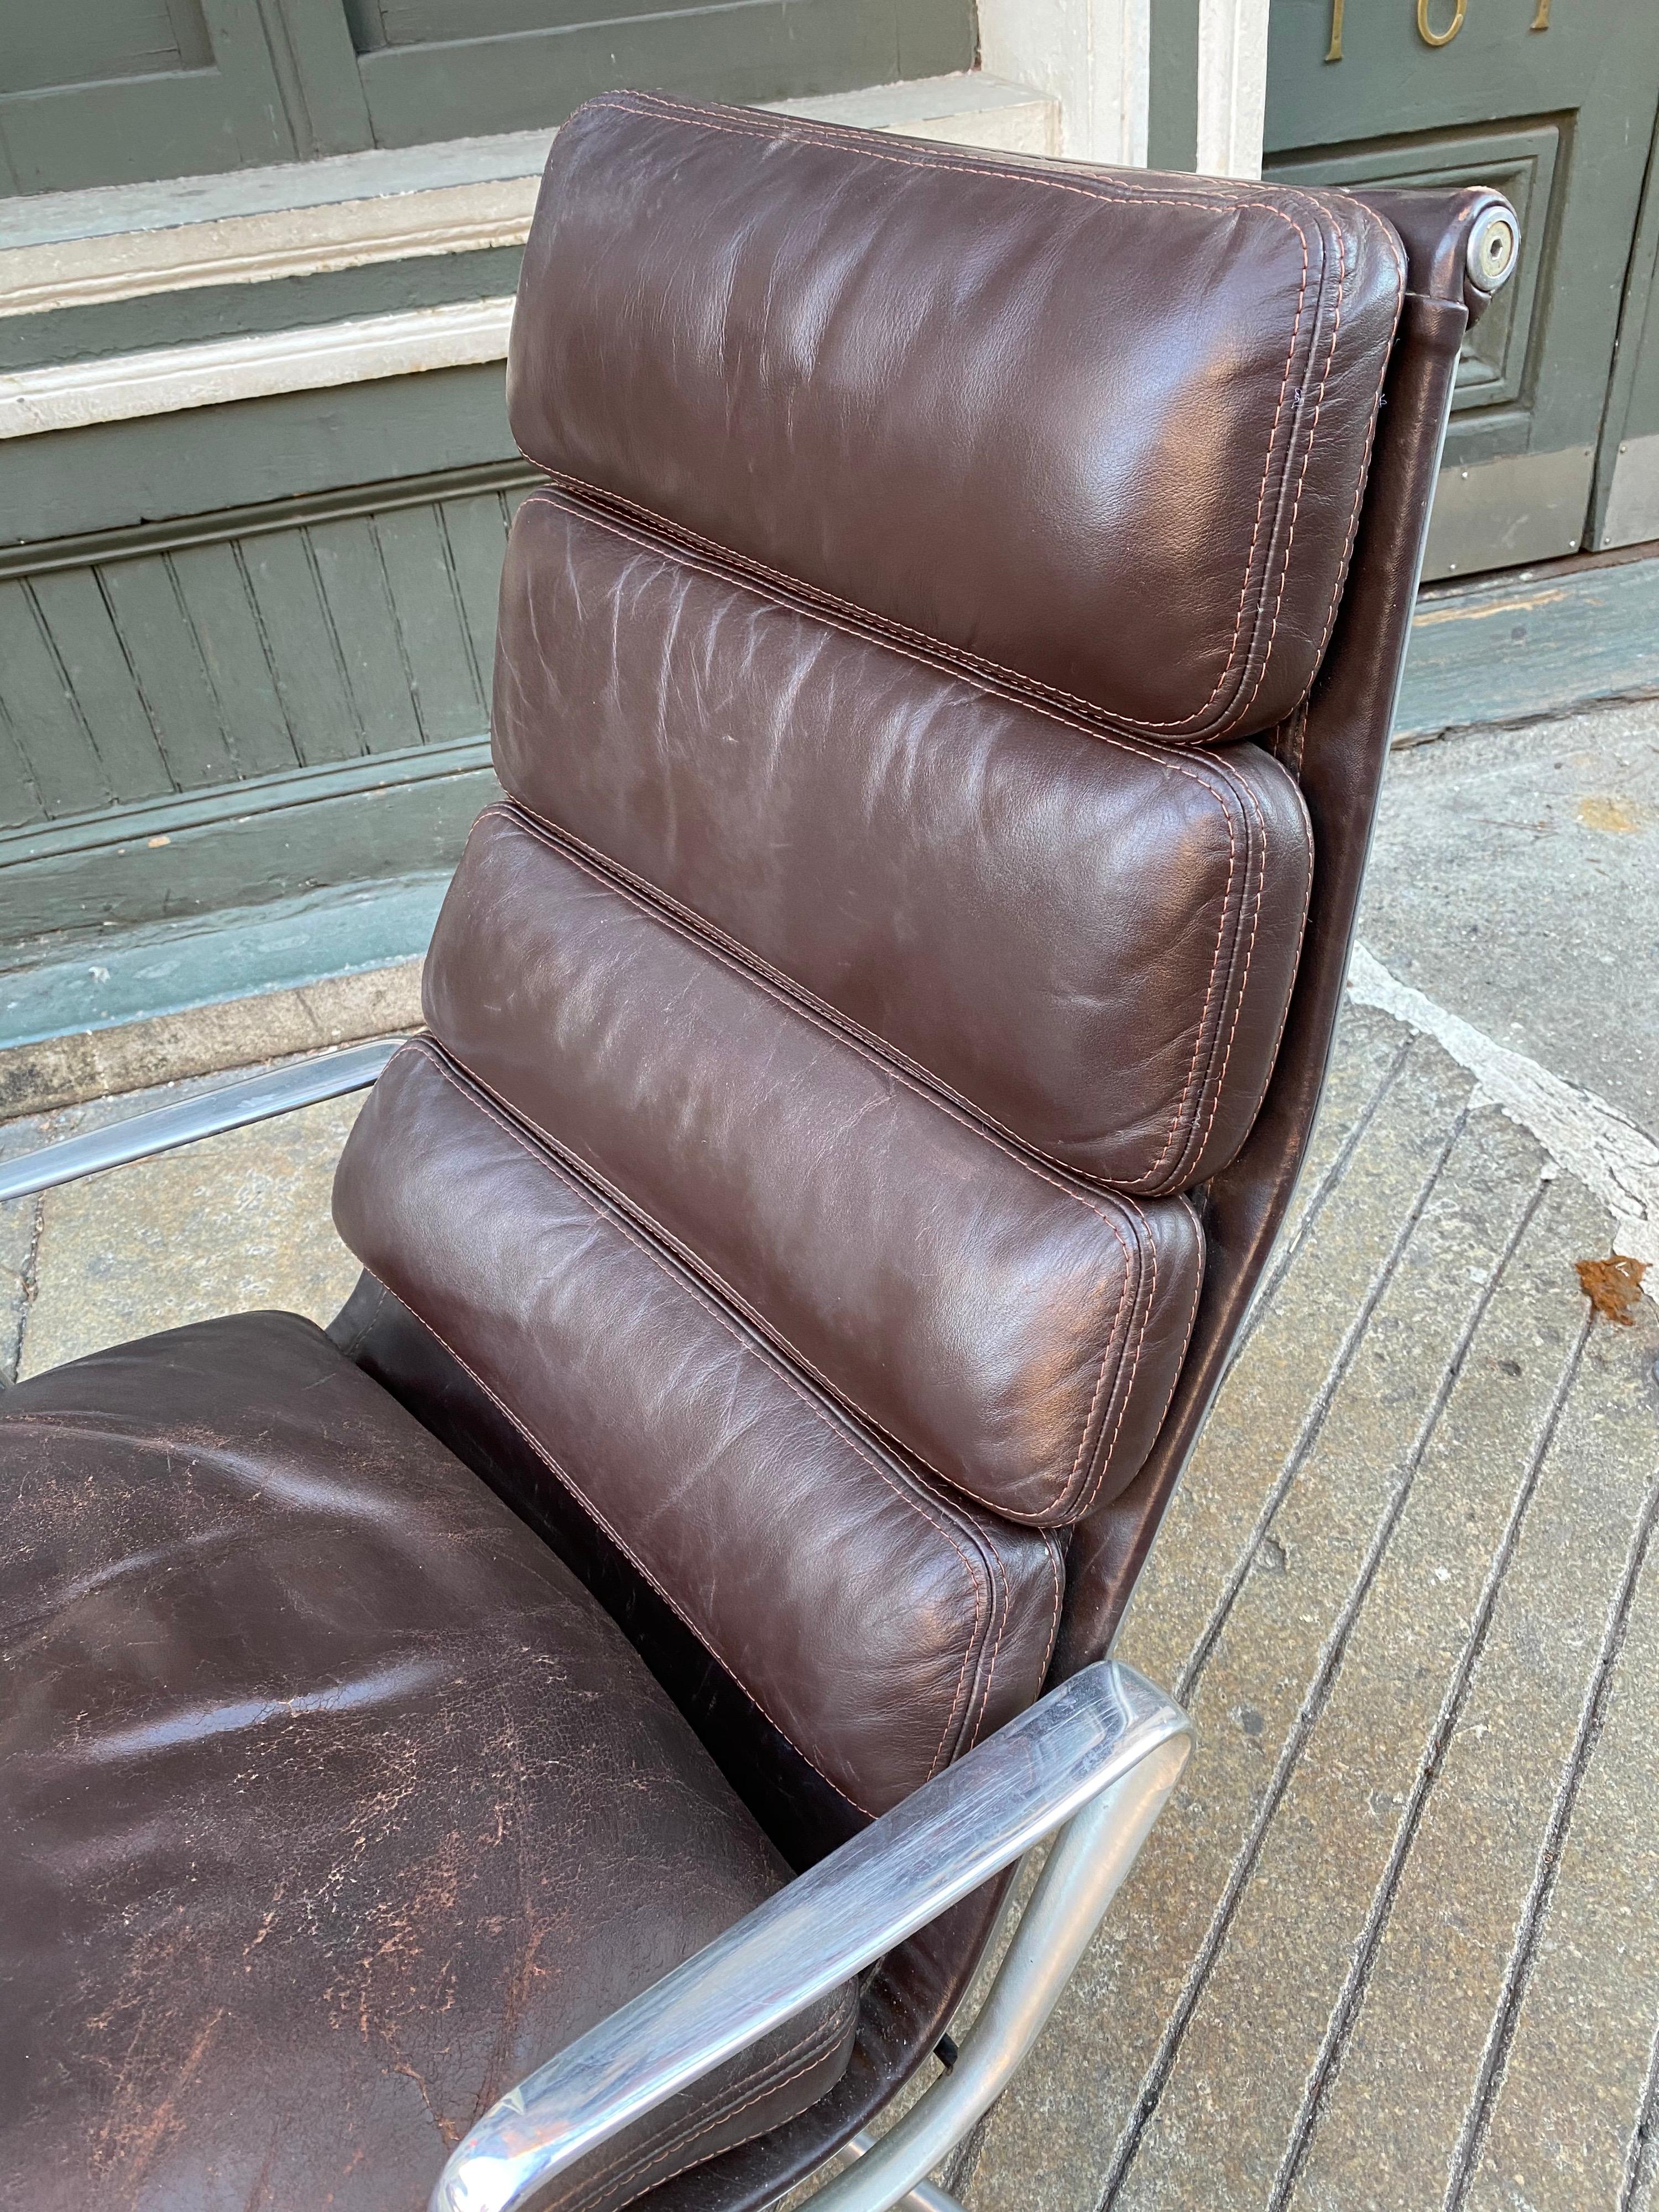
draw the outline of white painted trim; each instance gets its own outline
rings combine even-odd
[[[1363,945],[1355,944],[1346,982],[1349,994],[1434,1039],[1477,1080],[1471,1103],[1495,1105],[1530,1133],[1563,1169],[1585,1184],[1614,1216],[1613,1250],[1645,1262],[1650,1271],[1644,1289],[1659,1299],[1659,1144],[1604,1099],[1564,1079],[1529,1058],[1498,1043],[1418,990],[1398,981]]]
[[[1262,164],[1268,32],[1268,0],[1200,0],[1196,167],[1201,174],[1259,179]]]
[[[410,258],[521,244],[526,236],[552,132],[541,131],[344,156],[204,179],[27,198],[0,204],[0,316],[31,313],[207,286],[259,282]],[[910,82],[825,98],[777,103],[781,111],[1010,151],[1044,154],[1059,151],[1059,100],[1046,93],[975,72]]]
[[[1059,103],[1060,152],[1069,157],[1097,163],[1145,167],[1146,159],[1150,72],[1150,0],[978,0],[981,64],[989,73],[1038,88]]]
[[[0,439],[15,438],[258,398],[499,360],[505,357],[514,303],[511,295],[331,324],[0,374]]]

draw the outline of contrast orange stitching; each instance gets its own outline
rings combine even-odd
[[[1255,821],[1261,847],[1261,860],[1256,872],[1255,892],[1241,975],[1233,1003],[1232,1018],[1218,1069],[1214,1075],[1210,1104],[1203,1131],[1189,1146],[1183,1166],[1188,1172],[1201,1160],[1215,1122],[1245,1001],[1264,898],[1267,871],[1267,835],[1265,819],[1257,797],[1246,782],[1240,785]]]
[[[1196,1210],[1183,1194],[1176,1200],[1187,1212],[1192,1223],[1198,1247],[1199,1262],[1196,1269],[1193,1297],[1182,1341],[1181,1356],[1175,1364],[1163,1407],[1151,1433],[1154,1443],[1165,1421],[1184,1368],[1206,1278],[1207,1261],[1206,1242]],[[1090,1498],[1088,1510],[1091,1510],[1101,1486],[1097,1483],[1095,1495]]]
[[[665,926],[678,928],[680,933],[745,980],[775,997],[783,996],[787,1009],[794,1011],[875,1066],[878,1072],[902,1083],[927,1104],[951,1118],[975,1137],[996,1147],[1026,1171],[1077,1203],[1104,1224],[1119,1244],[1123,1273],[1121,1284],[1109,1334],[1103,1354],[1103,1366],[1117,1338],[1133,1273],[1127,1242],[1119,1224],[1090,1195],[1060,1181],[1036,1162],[1008,1145],[993,1129],[982,1126],[945,1099],[911,1078],[902,1067],[867,1047],[858,1035],[848,1033],[819,1016],[814,1007],[791,994],[781,994],[773,987],[768,975],[742,958],[732,958],[711,935],[705,938],[703,930],[712,931],[712,925],[686,927],[666,914],[659,915]],[[619,896],[630,896],[625,886],[569,849],[568,833],[558,833],[556,825],[546,824],[520,801],[495,802],[484,813],[502,816],[587,873],[593,879],[616,889]],[[995,1500],[978,1500],[1013,1520],[1025,1517]],[[657,911],[654,903],[635,898],[634,902],[649,914]],[[687,915],[687,922],[695,923],[696,918],[671,901],[678,913]],[[1048,1510],[1063,1510],[1065,1492]],[[1092,1414],[1092,1405],[1085,1419],[1084,1439]],[[620,864],[609,864],[621,874]],[[667,894],[659,892],[656,896],[666,901]],[[1126,1202],[1121,1197],[1115,1197],[1118,1205]]]
[[[1283,563],[1261,663],[1255,682],[1246,698],[1232,708],[1235,721],[1243,721],[1266,678],[1288,580],[1291,556],[1299,514],[1300,501],[1309,469],[1330,370],[1334,362],[1341,319],[1346,274],[1346,249],[1340,225],[1333,227],[1338,257],[1338,275],[1329,349],[1316,398],[1291,511]]]
[[[1133,1386],[1156,1304],[1158,1269],[1158,1241],[1143,1212],[1133,1199],[1126,1199],[1126,1204],[1133,1211],[1141,1227],[1137,1243],[1151,1254],[1151,1284],[1136,1336],[1134,1358],[1119,1404],[1111,1435],[1099,1452],[1097,1468],[1083,1498],[1076,1504],[1073,1520],[1082,1520],[1092,1504],[1109,1468],[1133,1394]],[[1082,1459],[1081,1450],[1072,1477],[1076,1480]]]
[[[1017,702],[1023,710],[1040,715],[1096,742],[1124,751],[1191,781],[1215,801],[1228,836],[1230,852],[1228,875],[1222,894],[1222,910],[1203,1004],[1197,1021],[1193,1059],[1173,1111],[1164,1147],[1152,1168],[1122,1188],[1146,1191],[1155,1186],[1178,1141],[1182,1141],[1182,1128],[1188,1099],[1192,1097],[1209,1026],[1215,988],[1231,915],[1231,902],[1237,855],[1237,843],[1227,793],[1239,781],[1228,765],[1215,756],[1181,754],[1115,732],[1105,731],[1078,720],[1051,707],[1040,707],[1030,702]],[[582,500],[566,497],[557,491],[532,493],[524,505],[543,505],[604,530],[647,550],[663,562],[696,560],[678,548],[665,548],[652,536],[635,536],[620,518],[609,516],[591,507]],[[860,641],[900,653],[937,672],[933,665],[890,639],[870,639],[862,629],[792,605],[787,598],[781,599],[769,595],[754,581],[712,567],[700,571],[730,587],[746,591],[799,619],[823,622]],[[702,916],[692,916],[699,928],[738,951],[744,965],[773,976],[793,995],[812,997],[805,989],[748,949],[739,945]],[[902,1059],[896,1048],[877,1037],[847,1016],[839,1014],[835,1017],[837,1026],[862,1036],[877,1048],[886,1064],[896,1064]],[[995,1117],[981,1107],[971,1109],[979,1121],[1022,1144]],[[542,820],[526,801],[515,796],[513,803],[532,820]],[[675,906],[682,914],[690,912],[653,885],[655,896]],[[1211,781],[1199,769],[1200,763],[1225,781]],[[612,860],[607,864],[636,882],[640,880]],[[969,677],[958,673],[956,679],[980,690]],[[945,1088],[935,1077],[927,1078],[935,1092]],[[583,842],[566,830],[557,833],[578,844]],[[788,578],[780,578],[779,581],[790,589]],[[1215,1026],[1218,1036],[1219,1020]]]
[[[757,1359],[786,1386],[815,1419],[868,1467],[900,1500],[938,1530],[962,1561],[973,1595],[975,1619],[939,1751],[934,1755],[935,1767],[953,1730],[969,1681],[969,1668],[980,1644],[985,1613],[980,1577],[947,1523],[931,1512],[921,1497],[902,1486],[852,1431],[834,1419],[781,1363],[743,1335],[701,1289],[675,1275],[635,1230],[609,1209],[600,1209],[559,1165],[532,1146],[528,1139],[483,1097],[469,1095],[431,1048],[417,1042],[402,1049],[421,1053],[456,1093],[488,1117],[538,1165],[567,1186],[591,1210],[603,1210],[619,1233],[677,1289],[688,1290],[707,1314],[746,1354]]]
[[[1135,727],[1174,732],[1202,721],[1231,678],[1249,596],[1249,579],[1263,521],[1280,422],[1290,385],[1305,301],[1310,258],[1307,233],[1291,214],[1263,199],[1239,195],[1156,195],[1103,179],[1073,184],[1026,171],[1000,168],[980,161],[945,160],[883,151],[812,134],[811,130],[714,121],[699,111],[669,99],[647,94],[623,100],[596,99],[588,105],[624,113],[667,113],[690,127],[728,135],[769,139],[781,137],[842,151],[852,156],[924,170],[950,170],[1060,191],[1099,204],[1112,202],[1189,209],[1217,204],[1238,210],[1249,206],[1281,222],[1296,233],[1301,246],[1303,271],[1285,369],[1269,434],[1252,538],[1247,553],[1239,605],[1225,662],[1209,699],[1188,714],[1162,721],[1145,720]],[[1037,682],[981,657],[967,657],[1023,686]],[[1038,684],[1036,688],[1095,713],[1092,704],[1058,687]],[[1286,540],[1280,586],[1281,596],[1288,573],[1290,543]],[[1249,701],[1229,710],[1237,718],[1247,711]],[[1266,676],[1266,655],[1251,699]],[[926,635],[900,624],[912,637]]]

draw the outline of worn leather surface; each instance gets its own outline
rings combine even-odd
[[[258,1313],[153,1337],[37,1377],[0,1399],[0,2200],[20,2209],[418,2212],[453,2142],[513,2081],[774,1892],[785,1870],[687,1725],[602,1610],[533,1533],[309,1322]],[[592,2212],[805,2107],[842,2072],[854,2022],[849,1990],[581,2167],[550,2202]]]
[[[1291,776],[1254,744],[1185,754],[1096,730],[1009,700],[651,543],[643,532],[540,493],[519,507],[503,576],[494,722],[495,761],[505,787],[527,810],[629,870],[1049,1159],[1134,1194],[1180,1190],[1212,1175],[1243,1142],[1266,1084],[1295,969],[1311,865],[1306,817]]]
[[[845,131],[803,120],[619,92],[580,108],[556,139],[522,269],[508,369],[508,409],[519,446],[556,478],[805,592],[914,649],[1027,695],[1176,744],[1268,730],[1302,697],[1324,648],[1341,586],[1405,271],[1389,228],[1342,193],[1101,171]]]
[[[682,1267],[478,1092],[431,1045],[411,1044],[393,1058],[355,1125],[335,1179],[335,1219],[346,1243],[516,1419],[596,1520],[804,1757],[850,1805],[868,1814],[884,1810],[1032,1699],[1046,1673],[1063,1595],[1060,1556],[1050,1534],[998,1521],[911,1468],[850,1421]]]
[[[420,1321],[368,1273],[329,1330],[342,1348],[451,1447],[559,1552],[605,1605],[671,1694],[763,1827],[796,1868],[812,1865],[864,1821],[829,1787],[579,1504],[521,1431]],[[950,2023],[968,1971],[981,1952],[1008,1884],[995,1880],[889,1954],[861,1984],[855,2041],[845,2072],[811,2108],[760,2137],[659,2185],[650,2197],[655,2212],[726,2212],[771,2202],[783,2177],[804,2172],[874,2112],[927,2059]]]
[[[1201,1277],[1201,1239],[1182,1200],[1136,1203],[1068,1179],[997,1137],[898,1066],[546,833],[501,808],[479,821],[447,901],[424,971],[428,1018],[447,1052],[556,1150],[588,1172],[796,1362],[952,1487],[1014,1520],[1063,1523],[1121,1486],[1143,1461],[1175,1382]]]

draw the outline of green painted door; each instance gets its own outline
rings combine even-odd
[[[1425,573],[1442,577],[1553,558],[1610,541],[1608,513],[1622,542],[1659,534],[1659,343],[1652,289],[1659,217],[1649,178],[1659,104],[1659,0],[1272,0],[1265,165],[1269,176],[1338,184],[1487,182],[1508,192],[1522,214],[1522,250],[1516,276],[1471,337],[1462,365]],[[1622,501],[1616,495],[1620,445],[1649,434],[1634,469],[1626,451]],[[1650,472],[1655,497],[1637,495]]]

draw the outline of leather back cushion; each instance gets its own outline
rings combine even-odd
[[[1028,1701],[1047,1670],[1063,1589],[1058,1547],[1048,1534],[1008,1528],[919,1475],[832,1407],[684,1267],[481,1095],[432,1047],[406,1047],[382,1076],[353,1130],[336,1181],[336,1215],[342,1234],[370,1269],[444,1341],[796,1750],[860,1813],[879,1814]]]
[[[1250,744],[1198,755],[1070,726],[707,569],[556,495],[537,493],[518,511],[504,572],[495,709],[495,760],[505,787],[524,808],[656,887],[992,1122],[1060,1165],[1138,1194],[1185,1189],[1226,1164],[1248,1133],[1270,1070],[1297,956],[1312,861],[1301,795],[1279,763]]]
[[[1060,1613],[1063,1530],[1134,1478],[1177,1381],[1202,1282],[1203,1239],[1188,1192],[1234,1156],[1261,1105],[1295,975],[1313,859],[1294,780],[1254,743],[1161,744],[1265,726],[1307,684],[1340,583],[1396,298],[1388,234],[1335,200],[1031,169],[631,97],[594,104],[561,132],[525,268],[511,374],[520,440],[559,479],[520,507],[502,583],[494,741],[507,799],[477,824],[434,935],[425,981],[431,1038],[392,1063],[346,1147],[335,1201],[346,1241],[471,1375],[794,1750],[860,1810],[878,1812],[1038,1691]]]
[[[557,136],[526,258],[509,361],[509,414],[521,449],[556,476],[860,618],[888,636],[1025,695],[1174,744],[1270,729],[1304,693],[1328,635],[1349,550],[1405,271],[1389,226],[1346,195],[1047,165],[641,94],[614,94],[582,107]]]

